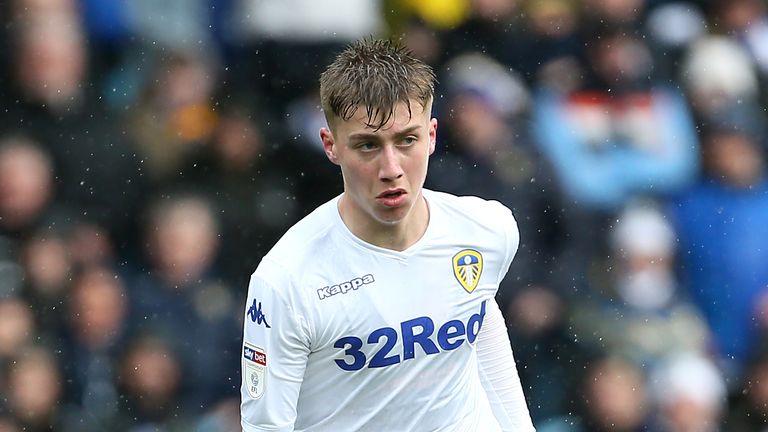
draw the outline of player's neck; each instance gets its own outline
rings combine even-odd
[[[341,211],[341,216],[343,221],[352,234],[364,241],[375,246],[400,252],[407,249],[420,240],[426,231],[429,221],[429,209],[426,201],[422,195],[405,218],[397,223],[383,223],[362,213]],[[340,211],[345,204],[341,203]]]

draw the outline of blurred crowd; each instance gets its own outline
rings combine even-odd
[[[761,0],[12,0],[0,3],[0,425],[0,431],[232,431],[239,430],[240,345],[248,278],[261,258],[286,229],[318,205],[341,192],[341,174],[325,159],[317,134],[324,121],[318,98],[318,75],[334,54],[351,41],[370,35],[398,39],[437,70],[435,114],[439,121],[438,142],[426,187],[498,200],[513,209],[521,232],[522,245],[499,294],[532,415],[540,432],[653,432],[768,431],[768,200],[766,107],[768,102],[768,4]]]

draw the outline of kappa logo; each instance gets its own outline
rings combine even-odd
[[[478,285],[483,268],[483,258],[480,252],[470,249],[464,249],[457,253],[453,258],[453,268],[455,277],[467,292],[471,293]]]
[[[247,314],[253,323],[254,321],[258,325],[263,325],[267,328],[272,328],[267,321],[266,315],[262,311],[262,304],[255,299],[247,312]]]
[[[356,290],[365,284],[369,284],[375,281],[374,277],[370,274],[366,274],[366,275],[338,284],[321,288],[316,291],[320,300],[321,300],[340,293],[344,294],[352,290]]]

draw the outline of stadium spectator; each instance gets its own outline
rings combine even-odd
[[[594,349],[619,354],[648,369],[672,353],[683,351],[705,353],[710,349],[712,336],[701,312],[691,301],[687,291],[678,280],[676,260],[676,233],[657,202],[635,202],[626,207],[618,216],[609,235],[609,259],[600,268],[606,268],[606,272],[596,272],[589,278],[591,295],[582,297],[571,310],[573,330],[580,335],[581,343]]]
[[[283,136],[270,128],[262,110],[254,108],[252,103],[242,100],[242,96],[221,92],[217,109],[219,119],[211,138],[189,157],[175,182],[198,191],[205,192],[212,198],[219,213],[222,241],[228,247],[220,249],[221,255],[217,261],[225,277],[234,287],[248,284],[247,275],[251,273],[266,252],[279,238],[292,221],[304,216],[307,209],[321,197],[339,188],[336,182],[338,174],[329,168],[317,166],[318,158],[324,158],[320,144],[305,136],[297,135],[297,140],[287,143]],[[292,171],[299,174],[291,176],[285,174]],[[299,116],[291,116],[298,121]]]
[[[54,177],[53,166],[50,156],[38,144],[26,137],[19,135],[9,135],[0,140],[0,232],[16,239],[21,237],[42,223],[54,200]]]
[[[651,398],[653,408],[656,412],[654,420],[659,430],[671,432],[688,432],[692,431],[713,432],[720,430],[726,404],[727,389],[725,380],[721,372],[710,359],[699,354],[689,353],[679,353],[670,355],[652,371],[650,376]]]
[[[12,361],[7,373],[8,390],[7,396],[8,411],[22,424],[22,430],[32,432],[39,432],[53,430],[62,430],[65,424],[65,415],[64,410],[60,404],[65,390],[64,381],[60,367],[52,351],[41,346],[30,346],[18,354]]]
[[[545,422],[537,430],[541,432],[638,432],[648,430],[651,410],[649,390],[645,373],[638,365],[622,357],[603,354],[599,354],[589,361],[583,373],[579,376],[581,385],[574,390],[574,410],[558,418],[553,418]]]
[[[524,59],[517,59],[510,66],[517,68],[522,67],[522,71],[529,83],[558,89],[564,92],[577,88],[581,84],[583,70],[578,59],[582,56],[584,41],[583,19],[579,12],[577,3],[563,0],[546,0],[544,1],[527,1],[524,12],[528,18],[525,23],[529,31],[522,44],[526,46]]]
[[[131,338],[146,334],[163,338],[172,350],[181,368],[182,379],[178,382],[180,403],[193,414],[198,414],[222,399],[237,394],[238,371],[220,365],[236,363],[240,353],[238,331],[243,300],[221,278],[216,261],[220,248],[220,225],[213,206],[208,199],[200,194],[172,194],[159,196],[147,209],[144,230],[145,255],[143,261],[132,265],[128,276]]]
[[[731,1],[717,1],[709,3],[709,10],[710,20],[720,33],[732,39],[744,48],[759,71],[764,80],[768,73],[768,51],[765,47],[768,43],[768,9],[763,1],[757,0],[733,0]]]
[[[190,410],[199,410],[198,407],[188,405],[182,402],[182,389],[185,379],[180,360],[168,341],[161,337],[151,336],[142,336],[128,341],[118,364],[119,370],[118,381],[121,397],[120,418],[114,422],[117,429],[129,432],[137,432],[145,430],[190,430],[192,423]]]
[[[724,114],[719,118],[712,118],[703,133],[702,142],[704,177],[695,185],[684,191],[669,206],[679,241],[678,246],[684,285],[691,298],[703,313],[714,334],[717,355],[730,379],[738,379],[745,363],[755,349],[759,326],[757,305],[768,293],[768,268],[764,265],[768,257],[768,225],[754,222],[768,219],[768,181],[766,181],[764,148],[758,142],[763,138],[746,128],[747,123],[733,122]]]
[[[83,428],[99,429],[105,427],[118,416],[120,397],[115,379],[118,375],[117,364],[118,356],[124,348],[128,326],[128,302],[126,288],[121,278],[107,268],[85,268],[75,275],[66,306],[67,314],[66,327],[61,331],[62,341],[62,350],[67,354],[61,364],[68,376],[67,398],[82,411]]]
[[[537,90],[534,102],[534,124],[536,141],[555,168],[557,177],[568,196],[580,205],[596,213],[614,213],[632,198],[645,195],[660,196],[678,191],[692,181],[698,168],[696,131],[684,97],[672,88],[649,80],[652,64],[649,50],[641,37],[621,28],[604,27],[595,31],[588,40],[588,57],[592,78],[579,90],[563,94],[544,88]]]
[[[722,35],[708,35],[692,43],[682,58],[679,77],[679,81],[682,85],[698,123],[704,123],[715,116],[739,105],[754,105],[760,103],[760,82],[756,69],[747,52],[734,41]]]
[[[582,401],[585,411],[585,431],[595,432],[606,431],[622,431],[631,432],[643,430],[648,422],[649,410],[649,397],[645,373],[636,363],[620,358],[607,357],[598,360],[590,365],[584,381],[584,392]]]
[[[5,110],[0,120],[0,130],[9,133],[21,133],[31,137],[50,153],[56,174],[55,183],[57,198],[78,209],[81,217],[95,221],[109,230],[120,246],[131,237],[132,212],[143,192],[139,163],[125,137],[126,126],[120,123],[116,115],[105,108],[99,88],[91,82],[87,74],[88,54],[80,17],[74,1],[38,2],[30,0],[15,0],[13,4],[19,8],[7,27],[12,42],[9,66],[11,79],[4,83],[3,102]]]
[[[32,342],[36,333],[34,318],[28,303],[19,297],[10,296],[0,298],[0,362],[6,362],[18,355],[20,351]]]
[[[642,30],[647,36],[654,61],[654,74],[661,79],[672,83],[680,79],[684,82],[687,77],[681,73],[681,66],[684,62],[684,57],[690,49],[691,45],[706,37],[708,24],[701,2],[689,0],[673,0],[653,3],[647,2],[649,6]]]
[[[215,91],[218,66],[200,53],[187,51],[169,51],[157,59],[149,74],[146,86],[136,102],[127,113],[126,123],[131,126],[127,131],[142,162],[142,171],[154,188],[160,188],[166,183],[173,182],[192,153],[198,150],[214,133],[218,118],[212,97]]]
[[[527,34],[520,30],[524,27],[525,21],[519,18],[521,5],[521,1],[493,0],[469,0],[469,17],[459,25],[445,32],[441,37],[442,55],[436,65],[438,69],[442,68],[446,61],[462,54],[478,52],[485,54],[494,60],[521,73],[525,80],[529,78],[528,74],[526,54],[530,54],[525,43]]]

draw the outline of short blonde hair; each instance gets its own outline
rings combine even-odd
[[[392,117],[397,103],[404,103],[411,114],[411,99],[416,100],[425,108],[431,103],[434,93],[435,75],[431,67],[413,56],[411,52],[400,43],[389,40],[364,39],[353,43],[340,53],[320,77],[320,90],[321,104],[329,126],[333,128],[333,121],[338,118],[345,121],[351,119],[359,107],[365,107],[367,114],[367,126],[380,130]]]

